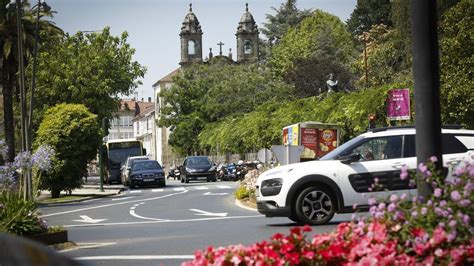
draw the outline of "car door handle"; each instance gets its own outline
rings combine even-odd
[[[402,167],[406,166],[406,164],[401,162],[396,162],[398,163],[394,163],[392,166],[392,168],[399,169],[404,168]]]
[[[455,165],[462,161],[461,159],[457,158],[450,158],[452,159],[448,159],[446,163],[448,165]]]

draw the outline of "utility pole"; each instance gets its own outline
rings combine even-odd
[[[411,0],[411,18],[413,58],[414,86],[416,134],[416,151],[418,164],[427,162],[431,156],[436,156],[438,161],[435,164],[437,170],[442,170],[441,129],[440,100],[439,63],[439,52],[438,48],[436,2],[431,0]],[[419,195],[426,199],[432,194],[432,189],[423,179],[417,179],[417,187]]]

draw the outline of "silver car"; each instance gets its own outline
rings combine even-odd
[[[121,169],[121,174],[122,184],[128,186],[130,185],[130,180],[129,175],[131,166],[134,161],[143,160],[148,160],[150,159],[146,156],[130,156],[132,157],[128,157]]]

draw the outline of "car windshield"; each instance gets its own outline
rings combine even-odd
[[[204,157],[193,157],[188,159],[187,164],[188,165],[192,166],[193,165],[209,165],[211,164],[208,158]]]
[[[132,171],[136,171],[153,170],[158,170],[162,169],[158,162],[156,161],[149,160],[149,161],[140,160],[138,161],[133,162],[132,169]]]
[[[345,143],[327,154],[319,159],[322,160],[335,160],[339,158],[344,151],[355,144],[363,139],[363,137],[359,136],[358,136]]]

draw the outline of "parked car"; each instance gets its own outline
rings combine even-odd
[[[127,158],[124,164],[121,169],[121,176],[122,184],[129,186],[130,184],[129,173],[131,166],[131,165],[134,161],[141,160],[148,160],[150,159],[146,156],[131,156]]]
[[[130,180],[129,179],[130,188],[133,188],[139,186],[158,185],[162,187],[166,186],[165,172],[159,163],[155,160],[137,160],[132,162],[130,168],[129,172],[129,176]]]
[[[180,168],[181,176],[180,174],[181,179],[181,183],[189,183],[190,180],[195,180],[204,179],[208,182],[213,181],[213,182],[217,181],[216,167],[207,156],[189,156],[184,160],[183,164]]]
[[[265,172],[258,177],[257,184],[257,210],[268,217],[283,216],[300,223],[316,225],[328,223],[336,212],[340,213],[353,212],[353,205],[357,204],[361,210],[368,209],[367,201],[369,197],[385,198],[392,193],[401,194],[405,193],[417,195],[416,187],[410,186],[408,180],[401,180],[400,175],[402,167],[406,167],[410,170],[414,170],[418,167],[415,149],[415,128],[390,128],[374,129],[351,140],[329,153],[318,161],[291,164],[275,168]],[[442,129],[442,140],[443,162],[445,167],[452,166],[465,160],[472,160],[474,145],[474,130]],[[379,190],[370,190],[375,178],[379,178],[378,184],[383,187]]]

